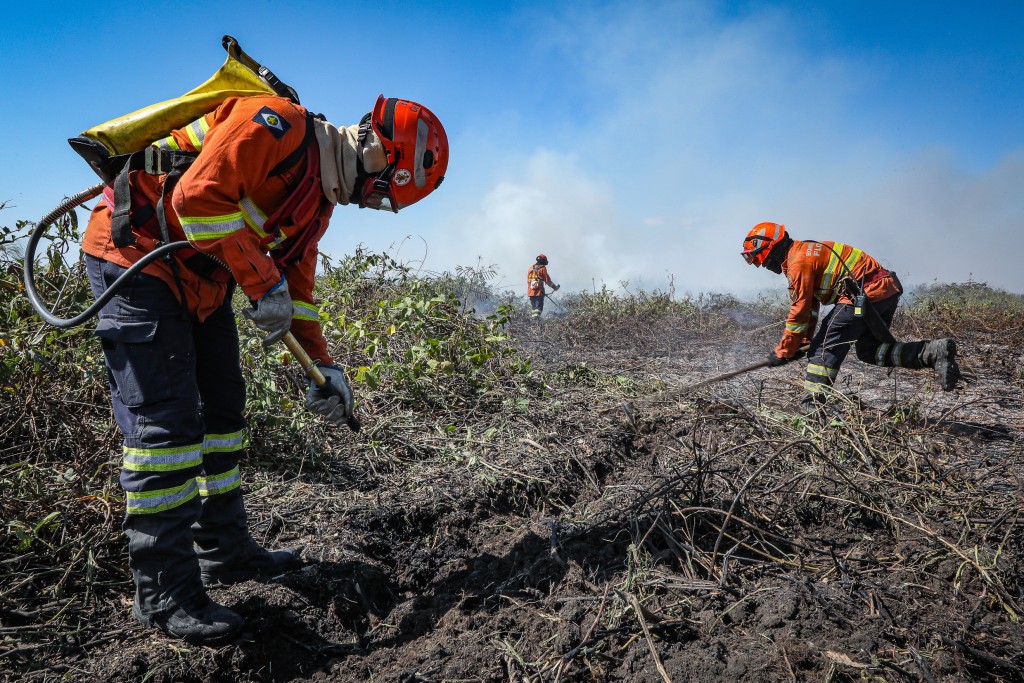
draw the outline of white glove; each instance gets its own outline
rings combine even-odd
[[[344,425],[353,412],[353,397],[344,374],[341,369],[335,366],[317,364],[328,383],[319,388],[311,381],[306,397],[305,407],[315,413],[322,415],[338,427]]]
[[[260,329],[268,333],[263,342],[264,346],[269,346],[278,341],[290,330],[293,313],[292,301],[286,280],[282,277],[281,281],[256,302],[256,308],[243,310],[243,316],[252,321]]]

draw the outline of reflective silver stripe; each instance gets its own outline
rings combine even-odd
[[[153,145],[160,149],[173,150],[180,150],[180,147],[173,136],[168,136],[153,143]]]
[[[887,342],[883,342],[879,346],[875,356],[876,365],[883,365],[886,355],[891,350],[891,357],[892,365],[896,367],[902,367],[901,361],[901,357],[903,342],[897,342],[893,344]]]
[[[183,229],[189,240],[194,241],[219,239],[234,233],[243,228],[245,224],[241,212],[219,216],[193,217],[179,217]]]
[[[317,321],[319,320],[319,308],[313,305],[300,301],[294,300],[292,301],[293,309],[293,318],[298,320]]]
[[[243,449],[248,445],[247,431],[243,429],[233,433],[227,434],[210,434],[206,435],[203,443],[203,453],[217,453],[230,452]]]
[[[185,446],[156,448],[142,448],[124,447],[122,465],[126,470],[142,472],[148,471],[159,472],[176,471],[198,466],[202,464],[202,448],[200,444],[193,444]]]
[[[904,344],[903,342],[898,342],[893,346],[892,359],[893,365],[898,367],[902,367],[902,351]]]
[[[830,250],[829,260],[818,286],[819,298],[823,303],[832,304],[839,296],[839,284],[845,276],[849,275],[862,255],[862,250],[850,247],[851,253],[842,261],[846,267],[839,267],[839,254],[849,246],[843,243],[835,242]]]
[[[875,365],[883,365],[886,354],[892,345],[886,342],[880,343],[875,355]]]
[[[830,250],[829,260],[818,284],[819,300],[827,304],[833,304],[838,294],[834,291],[832,279],[838,260],[835,252]],[[843,245],[837,244],[833,246],[841,247]]]
[[[264,228],[267,217],[265,213],[249,198],[243,198],[238,204],[242,210],[245,221],[261,238],[266,236]]]
[[[205,139],[205,135],[209,128],[209,126],[204,116],[189,124],[185,129],[185,131],[197,152],[201,150]]]
[[[417,134],[415,143],[414,162],[414,181],[416,186],[420,188],[424,187],[427,182],[425,169],[422,162],[427,146],[427,139],[429,132],[429,128],[423,119],[418,119],[417,124]]]
[[[195,479],[191,479],[185,483],[177,487],[146,492],[126,492],[126,513],[131,514],[151,514],[177,507],[194,498],[198,493],[198,487]]]
[[[200,495],[203,496],[222,494],[237,488],[240,486],[240,469],[236,466],[226,472],[216,475],[208,477],[198,477],[196,479]]]

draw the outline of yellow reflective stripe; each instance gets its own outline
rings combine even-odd
[[[315,321],[319,321],[319,308],[313,305],[300,301],[294,300],[292,301],[293,309],[293,318],[301,320]]]
[[[180,147],[172,135],[152,143],[153,145],[160,149],[180,150]]]
[[[206,496],[222,494],[240,487],[240,469],[236,466],[226,472],[216,475],[205,477],[196,477],[199,493],[199,495]]]
[[[198,493],[198,488],[195,479],[191,479],[178,487],[145,492],[126,492],[126,512],[130,514],[152,514],[177,507],[195,498]]]
[[[834,242],[830,251],[829,261],[818,284],[818,297],[823,303],[832,304],[840,295],[839,284],[843,279],[851,274],[863,254],[862,250],[851,247],[843,243]],[[839,267],[839,256],[848,246],[851,251],[843,261],[844,267]]]
[[[248,445],[247,431],[243,429],[233,433],[225,434],[210,434],[206,435],[203,443],[203,453],[219,453],[230,452],[243,449]]]
[[[805,391],[814,394],[824,393],[829,390],[830,386],[824,383],[813,382],[805,379],[804,386]]]
[[[249,198],[244,198],[238,203],[242,211],[245,222],[251,228],[262,238],[267,236],[264,227],[267,217],[265,213]]]
[[[841,280],[848,275],[853,273],[856,265],[863,254],[862,250],[851,247],[851,252],[844,260],[845,267],[842,271],[837,280]],[[841,255],[842,251],[840,248],[839,252]],[[847,245],[840,245],[845,248]]]
[[[825,303],[830,304],[834,302],[836,298],[836,293],[834,290],[834,284],[833,275],[838,261],[836,253],[840,249],[830,250],[829,260],[818,284],[819,299]],[[837,242],[832,248],[838,247],[841,249],[842,245]]]
[[[796,323],[786,323],[786,330],[796,333],[802,333],[806,331],[807,327],[807,323],[800,324]]]
[[[816,364],[808,364],[806,372],[810,375],[824,376],[834,380],[838,373],[838,369],[828,368],[828,367]]]
[[[202,449],[200,444],[193,444],[185,446],[156,448],[136,448],[124,447],[122,466],[127,470],[143,472],[148,471],[161,472],[181,470],[201,465],[202,461]]]
[[[245,226],[241,211],[233,214],[218,216],[188,217],[179,217],[182,227],[188,238],[191,241],[218,239],[234,233]]]
[[[191,123],[184,129],[196,151],[201,151],[205,138],[205,134],[209,129],[209,125],[206,121],[205,116]]]
[[[892,349],[891,358],[893,366],[902,367],[901,362],[901,356],[903,343],[899,342],[892,344],[885,342],[879,345],[875,355],[875,365],[882,365],[888,352]]]

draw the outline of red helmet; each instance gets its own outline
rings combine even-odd
[[[449,151],[446,133],[440,122],[432,112],[424,106],[411,101],[379,95],[370,116],[370,126],[385,148],[388,165],[377,176],[364,181],[359,206],[397,211],[428,195],[442,183],[448,163]]]
[[[759,267],[762,266],[771,250],[776,244],[785,239],[787,235],[784,225],[767,222],[762,222],[753,227],[748,233],[743,244],[744,250],[740,253],[748,263]]]
[[[536,258],[537,264],[542,265],[548,265],[548,260],[545,254],[541,253]]]

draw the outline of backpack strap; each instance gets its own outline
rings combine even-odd
[[[271,170],[268,176],[272,177],[281,175],[296,165],[303,156],[315,137],[315,132],[314,115],[308,112],[306,113],[306,128],[304,137],[297,148]]]
[[[114,199],[111,230],[113,243],[116,247],[121,248],[134,244],[136,240],[132,230],[132,201],[129,182],[130,171],[143,170],[153,175],[168,174],[163,190],[164,196],[172,189],[180,176],[194,161],[199,153],[148,147],[133,153],[119,156],[124,157],[121,168],[113,180]],[[161,236],[165,242],[169,241],[163,209],[163,194],[157,212],[161,230]],[[146,220],[136,220],[136,225],[141,225]]]

